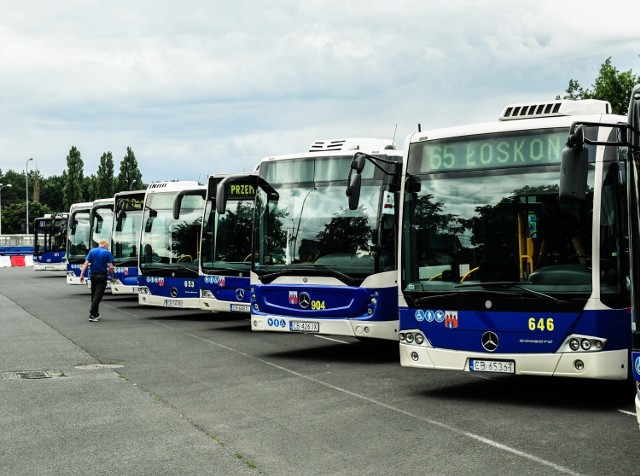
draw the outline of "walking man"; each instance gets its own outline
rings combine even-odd
[[[113,280],[114,274],[114,257],[108,248],[108,244],[106,240],[99,240],[99,246],[90,250],[81,269],[80,278],[80,282],[84,284],[84,274],[90,263],[91,267],[91,303],[89,321],[96,322],[100,319],[99,306],[107,285],[107,271]]]

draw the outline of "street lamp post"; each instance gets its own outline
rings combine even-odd
[[[2,224],[1,220],[2,216],[1,195],[1,192],[3,188],[8,187],[12,187],[12,184],[1,184],[0,182],[0,235],[2,235]]]
[[[29,200],[28,195],[29,197],[28,190],[28,166],[29,162],[33,160],[33,158],[29,158],[26,162],[25,170],[26,190],[26,233],[28,236],[29,232]]]

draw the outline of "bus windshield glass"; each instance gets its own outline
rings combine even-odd
[[[204,200],[201,195],[186,195],[182,198],[179,219],[173,219],[173,206],[178,192],[172,193],[147,193],[146,204],[142,219],[140,268],[142,272],[173,267],[198,272],[198,254],[200,229],[204,204]]]
[[[238,200],[231,199],[227,201],[226,212],[222,215],[216,213],[215,201],[210,201],[206,203],[204,228],[202,246],[202,271],[211,274],[226,270],[249,270],[251,263],[251,237],[253,214],[253,195],[250,199]]]
[[[39,255],[46,252],[64,252],[66,249],[66,231],[68,215],[63,216],[59,215],[54,217],[43,217],[35,220],[34,227],[34,254]]]
[[[75,212],[72,212],[71,222],[71,227],[68,231],[68,250],[67,259],[71,262],[78,260],[84,262],[90,248],[90,209],[86,209]]]
[[[116,204],[115,218],[115,225],[113,229],[112,243],[111,248],[115,261],[116,266],[137,266],[137,249],[139,241],[143,207],[144,193],[135,198],[130,198],[118,200]]]
[[[402,254],[404,272],[402,286],[405,295],[453,291],[457,293],[476,292],[492,285],[539,291],[543,293],[564,293],[588,296],[591,292],[593,190],[595,173],[593,147],[590,151],[587,200],[568,203],[558,202],[558,181],[562,151],[568,132],[567,127],[529,131],[506,132],[421,142],[412,145],[409,151],[407,169],[420,186],[420,191],[405,193]],[[604,220],[619,220],[618,212],[612,208]],[[614,254],[616,250],[599,250],[604,256]],[[621,281],[611,276],[614,287]]]
[[[92,227],[92,245],[93,247],[97,246],[100,240],[106,240],[109,244],[111,241],[111,235],[114,215],[112,207],[100,207],[93,209],[93,215],[94,215]]]
[[[357,210],[349,210],[345,193],[352,155],[266,161],[261,164],[259,174],[277,191],[278,199],[267,200],[268,195],[260,189],[256,193],[256,213],[254,270],[259,274],[293,272],[302,270],[355,279],[362,279],[379,269],[383,260],[376,251],[384,248],[393,256],[393,233],[384,236],[390,243],[379,242],[374,247],[374,240],[378,239],[378,216],[383,197],[392,202],[394,198],[381,192],[383,174],[368,162],[363,171],[359,206]]]

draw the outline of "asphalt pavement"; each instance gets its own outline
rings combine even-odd
[[[124,474],[135,475],[192,474],[259,474],[252,464],[170,407],[151,393],[140,388],[117,373],[118,364],[101,363],[60,333],[0,293],[0,443],[0,473],[10,475]],[[97,326],[102,323],[86,323]]]
[[[415,474],[457,476],[638,474],[640,439],[633,402],[634,391],[630,383],[423,370],[400,367],[396,342],[364,342],[348,337],[252,331],[247,316],[137,305],[137,298],[106,295],[100,308],[102,322],[88,322],[89,292],[85,286],[68,286],[62,272],[38,272],[22,267],[0,270],[0,475],[164,475],[229,475],[354,476]]]

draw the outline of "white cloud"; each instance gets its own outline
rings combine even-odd
[[[169,179],[203,179],[210,173],[250,170],[262,156],[305,150],[314,139],[355,136],[394,136],[401,147],[405,136],[421,123],[424,129],[496,118],[507,103],[552,98],[564,91],[570,78],[590,87],[603,61],[610,56],[618,69],[639,71],[640,42],[627,0],[613,0],[597,10],[578,0],[522,2],[503,0],[458,0],[381,2],[324,0],[305,1],[277,0],[266,3],[254,0],[157,2],[153,1],[109,2],[71,0],[22,2],[4,0],[0,32],[0,126],[0,169],[22,170],[26,158],[33,156],[44,175],[59,175],[66,167],[65,159],[72,145],[80,148],[87,175],[95,172],[102,152],[112,151],[117,168],[129,145],[134,150],[145,181]]]

